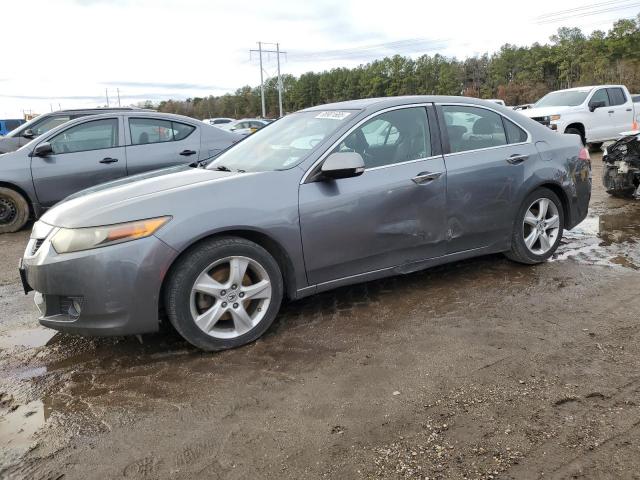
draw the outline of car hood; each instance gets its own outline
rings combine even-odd
[[[77,193],[65,199],[46,212],[40,219],[44,222],[51,225],[68,228],[77,228],[108,224],[138,219],[131,218],[128,209],[132,205],[153,203],[170,192],[185,190],[199,184],[208,185],[223,181],[229,181],[241,176],[252,175],[234,172],[227,172],[181,166],[154,171],[103,184]],[[139,218],[149,218],[155,215],[150,209],[147,215]]]
[[[580,107],[560,106],[555,107],[543,107],[526,109],[518,112],[530,118],[537,117],[541,117],[560,114],[567,113],[580,110]]]

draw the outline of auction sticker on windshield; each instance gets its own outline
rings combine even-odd
[[[315,116],[315,118],[322,119],[326,119],[343,120],[348,117],[351,113],[352,112],[342,111],[324,111]]]

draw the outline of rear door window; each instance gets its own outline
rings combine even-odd
[[[461,152],[501,146],[508,143],[501,116],[495,112],[480,107],[452,105],[442,106],[451,153]]]
[[[194,126],[178,122],[152,118],[129,118],[129,126],[132,145],[140,145],[184,140],[195,130]]]
[[[610,101],[611,106],[617,106],[626,103],[626,96],[624,92],[621,88],[611,88],[607,89]]]

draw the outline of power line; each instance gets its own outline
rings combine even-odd
[[[626,3],[632,0],[611,0],[609,1],[600,2],[593,4],[587,5],[548,13],[537,16],[535,19],[541,20],[547,18],[583,10],[588,10],[592,8],[602,7],[602,6],[615,4]]]
[[[362,46],[345,49],[341,49],[315,52],[297,51],[292,51],[288,59],[295,61],[324,60],[336,60],[358,58],[375,55],[379,55],[383,49],[385,53],[406,53],[421,50],[434,50],[444,48],[447,46],[446,40],[438,40],[422,38],[415,38],[403,40]],[[389,52],[389,50],[397,50],[394,52]]]
[[[623,10],[638,7],[640,7],[640,2],[635,2],[635,3],[624,5],[583,12],[577,12],[572,14],[540,20],[535,23],[540,24],[545,24],[556,23],[561,21],[570,20],[577,18],[581,18],[596,15],[601,15],[601,14],[619,10]]]

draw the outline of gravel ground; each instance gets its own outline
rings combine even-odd
[[[217,354],[197,352],[170,330],[143,338],[142,345],[134,338],[89,339],[60,334],[38,327],[31,296],[21,294],[16,268],[29,232],[0,236],[0,449],[0,478],[69,479],[114,478],[341,478],[640,478],[640,247],[640,203],[606,197],[600,186],[601,159],[594,158],[594,192],[589,219],[566,236],[554,260],[535,267],[517,265],[500,256],[491,256],[325,293],[287,305],[266,336],[250,346]]]

